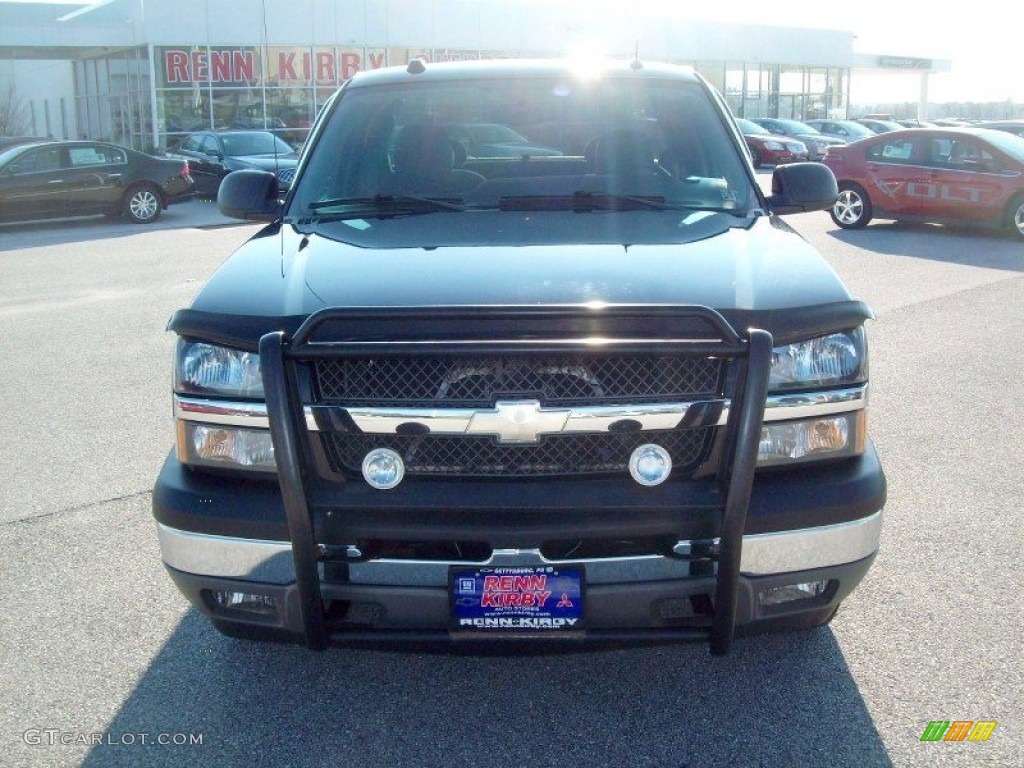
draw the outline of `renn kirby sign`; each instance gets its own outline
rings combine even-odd
[[[257,47],[219,48],[208,49],[204,47],[162,48],[159,54],[162,66],[162,86],[172,88],[211,83],[223,86],[250,86],[262,82],[269,86],[297,86],[319,84],[332,85],[347,80],[363,69],[376,69],[386,65],[387,53],[385,49],[341,48],[271,47],[264,58],[264,50]]]

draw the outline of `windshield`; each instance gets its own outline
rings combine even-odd
[[[855,122],[849,121],[845,121],[838,124],[848,131],[850,135],[860,138],[871,137],[875,135],[874,132],[865,126]]]
[[[743,214],[758,201],[723,117],[699,84],[670,80],[613,78],[586,80],[528,77],[403,84],[345,89],[311,152],[286,214],[290,217],[329,216],[381,206],[383,212],[474,210],[478,208],[601,212],[693,208]],[[423,201],[457,202],[459,207],[432,208]]]
[[[741,131],[745,135],[763,135],[771,133],[767,129],[762,126],[747,119],[737,118],[737,124]]]
[[[290,155],[293,151],[289,145],[273,134],[268,132],[252,132],[248,133],[234,133],[221,135],[221,139],[226,155],[233,156],[271,155],[275,154],[282,155]]]

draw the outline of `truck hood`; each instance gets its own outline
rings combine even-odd
[[[673,218],[659,212],[601,218],[602,214],[489,213],[481,219],[446,213],[401,219],[337,222],[306,235],[287,222],[269,226],[246,243],[215,272],[194,301],[190,313],[269,318],[256,324],[265,330],[292,327],[311,313],[327,307],[380,307],[638,304],[697,304],[712,307],[728,317],[752,313],[784,313],[813,306],[851,303],[849,293],[815,249],[776,217],[762,216],[745,220],[714,213],[693,230],[682,228],[678,212]],[[616,223],[616,233],[601,232],[601,223]],[[189,331],[180,321],[171,325],[181,334]],[[408,246],[409,240],[430,245]]]

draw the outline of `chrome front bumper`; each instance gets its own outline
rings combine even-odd
[[[497,549],[487,562],[430,561],[387,559],[358,560],[349,563],[349,583],[363,585],[426,587],[446,587],[450,566],[472,567],[536,565],[570,562],[584,564],[588,584],[618,584],[683,579],[691,576],[688,559],[657,555],[560,561],[550,561],[536,549]],[[763,576],[816,569],[856,562],[878,551],[883,514],[881,510],[865,518],[840,524],[743,536],[740,571],[746,576]],[[201,534],[180,530],[156,523],[164,563],[177,571],[197,575],[280,584],[294,582],[294,567],[290,543]],[[688,552],[691,542],[682,541],[675,546],[677,552]]]

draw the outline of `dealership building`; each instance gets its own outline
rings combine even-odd
[[[847,117],[852,74],[865,70],[920,73],[919,110],[926,104],[928,74],[949,69],[949,61],[854,53],[852,32],[686,20],[671,5],[523,0],[182,0],[171,3],[139,0],[107,0],[79,5],[0,2],[0,90],[23,106],[28,130],[37,135],[108,140],[141,149],[160,150],[188,131],[215,128],[268,128],[293,141],[301,140],[320,106],[343,82],[360,70],[405,64],[417,56],[432,62],[492,58],[566,57],[600,46],[605,55],[691,65],[721,91],[737,116],[794,118]]]

